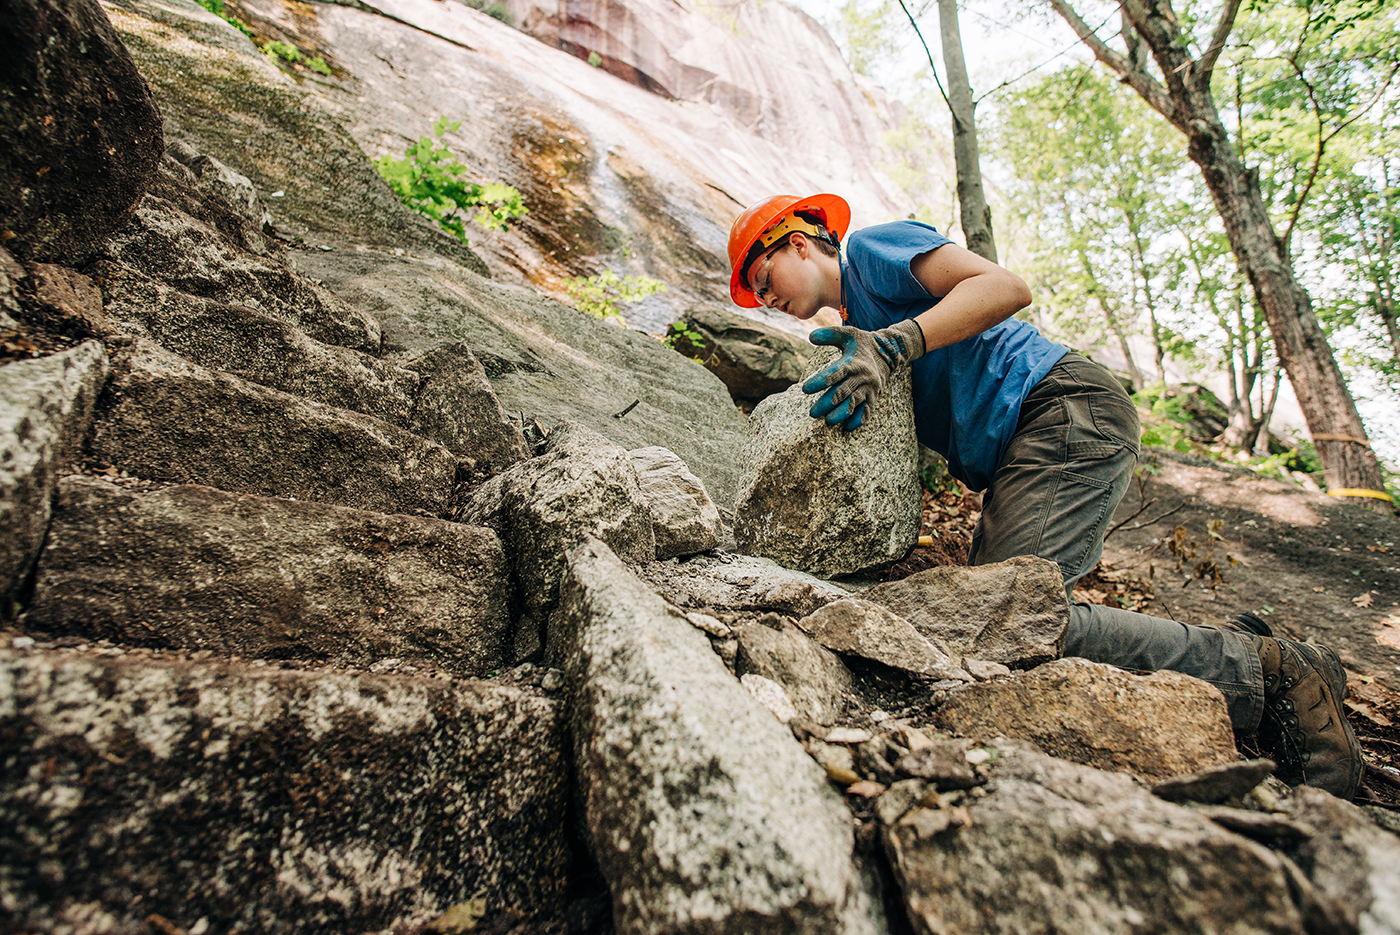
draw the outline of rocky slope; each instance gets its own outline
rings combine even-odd
[[[862,502],[897,512],[906,491],[798,488],[781,504],[736,495],[756,466],[739,458],[742,440],[762,448],[715,375],[650,338],[597,321],[524,286],[483,278],[481,259],[394,201],[326,95],[305,94],[220,19],[177,1],[126,0],[101,10],[78,0],[5,0],[4,14],[45,24],[11,52],[1,114],[27,142],[0,182],[55,206],[45,228],[4,217],[0,265],[0,591],[6,599],[0,665],[0,897],[8,929],[56,933],[427,932],[1288,932],[1396,931],[1400,848],[1389,815],[1267,780],[1270,763],[1239,761],[1220,694],[1180,675],[1144,677],[1057,656],[1068,611],[1055,567],[1031,558],[978,569],[932,569],[889,583],[824,579],[722,548],[722,510],[816,526]],[[146,74],[160,108],[134,106],[123,178],[90,177],[80,199],[54,167],[86,143],[66,123],[92,95],[63,106],[61,75],[76,66],[115,90]],[[914,451],[821,429],[793,411],[816,464],[843,457],[912,476]],[[908,436],[910,399],[890,393],[887,437]],[[890,560],[885,544],[850,544],[857,574]],[[63,222],[88,239],[53,236]]]

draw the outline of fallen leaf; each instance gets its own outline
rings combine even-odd
[[[1317,593],[1324,593],[1327,589],[1323,586],[1315,586],[1311,589]]]
[[[1388,548],[1383,546],[1367,545],[1366,547],[1368,551],[1383,553],[1387,553],[1389,551]]]
[[[886,787],[880,783],[869,780],[862,780],[852,784],[846,789],[846,794],[858,795],[867,798],[875,798],[882,794],[886,791]]]
[[[1352,603],[1356,606],[1362,608],[1368,608],[1372,606],[1373,602],[1373,596],[1375,592],[1369,591],[1353,598]]]

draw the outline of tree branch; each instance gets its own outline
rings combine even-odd
[[[1202,92],[1208,92],[1215,64],[1233,28],[1242,0],[1228,0],[1213,33],[1210,45],[1205,51],[1199,61],[1195,76]]]
[[[1114,71],[1140,95],[1151,106],[1175,125],[1176,121],[1176,109],[1165,88],[1145,71],[1134,67],[1129,60],[1109,47],[1083,20],[1069,4],[1068,0],[1049,0],[1050,5],[1074,30],[1082,42],[1089,47],[1099,61]]]

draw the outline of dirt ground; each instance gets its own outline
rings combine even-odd
[[[1195,624],[1217,624],[1244,610],[1262,617],[1277,635],[1333,646],[1349,671],[1347,710],[1372,768],[1358,801],[1400,807],[1400,517],[1380,514],[1241,469],[1167,451],[1147,449],[1140,461],[1137,480],[1117,511],[1100,566],[1079,583],[1075,597]],[[981,501],[976,495],[946,494],[925,496],[924,534],[934,534],[931,546],[920,548],[885,575],[894,579],[935,564],[962,563]]]

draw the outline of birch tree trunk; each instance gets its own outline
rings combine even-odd
[[[1312,309],[1310,298],[1295,276],[1286,247],[1276,233],[1263,200],[1256,172],[1245,167],[1219,115],[1209,86],[1214,65],[1232,28],[1242,0],[1227,0],[1209,46],[1199,59],[1192,59],[1169,0],[1122,0],[1121,9],[1137,40],[1148,47],[1162,76],[1161,80],[1102,41],[1065,0],[1047,0],[1102,61],[1187,137],[1189,155],[1199,168],[1223,222],[1234,253],[1247,276],[1268,321],[1278,357],[1294,389],[1331,490],[1354,489],[1383,493],[1381,474],[1354,401]],[[1360,497],[1347,499],[1385,513],[1391,508],[1382,500]]]
[[[997,253],[992,229],[990,209],[986,201],[980,169],[979,149],[974,114],[975,108],[960,37],[956,0],[939,0],[940,29],[945,71],[948,77],[947,97],[952,114],[954,151],[961,225],[968,249],[991,262],[997,262]]]

